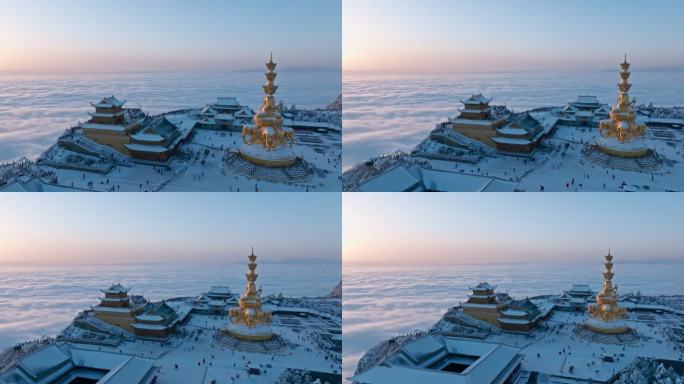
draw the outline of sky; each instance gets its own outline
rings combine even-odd
[[[372,0],[343,0],[343,71],[402,72],[459,72],[563,70],[568,71],[602,70],[614,67],[626,51],[640,68],[684,68],[684,50],[680,49],[684,28],[681,17],[684,12],[684,2],[677,0],[644,1],[640,0],[603,1],[589,0]]]
[[[339,69],[341,65],[341,0],[230,0],[200,0],[196,1],[176,0],[118,0],[102,1],[74,0],[3,0],[0,15],[0,71],[41,72],[101,72],[217,70],[261,69],[265,59],[272,50],[281,70],[317,67]]]
[[[503,193],[483,194],[469,193],[419,194],[397,193],[345,193],[343,200],[343,263],[348,264],[429,264],[552,263],[597,262],[611,248],[617,262],[630,261],[684,261],[681,243],[681,230],[684,226],[684,201],[679,194],[649,193],[539,193],[525,194]]]
[[[270,262],[328,262],[339,263],[341,258],[341,196],[336,193],[187,193],[152,194],[137,193],[125,194],[6,194],[0,200],[0,264],[105,264],[187,262],[243,262],[254,245],[257,256]]]

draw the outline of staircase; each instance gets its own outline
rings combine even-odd
[[[294,164],[286,167],[269,167],[252,163],[244,159],[237,154],[230,154],[227,161],[231,169],[234,173],[255,179],[274,182],[282,183],[305,182],[310,180],[313,175],[313,169],[302,159],[298,158]]]
[[[583,156],[589,161],[595,164],[605,167],[629,171],[650,172],[657,170],[662,166],[662,162],[658,155],[654,151],[650,151],[645,156],[637,158],[625,158],[614,156],[612,156],[601,151],[594,145],[587,145],[583,151]]]

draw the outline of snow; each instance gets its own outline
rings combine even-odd
[[[406,345],[402,348],[402,352],[405,354],[415,362],[419,362],[428,357],[445,348],[444,346],[432,336],[426,336],[410,343]]]
[[[38,378],[50,372],[53,367],[60,366],[66,363],[70,360],[69,357],[56,346],[51,345],[22,359],[19,364],[23,370],[24,370],[34,378]]]
[[[81,128],[88,129],[107,131],[119,132],[123,132],[126,130],[126,126],[122,125],[109,124],[91,123],[84,123],[80,125]]]
[[[398,166],[374,178],[367,181],[358,188],[362,192],[377,192],[389,190],[396,191],[406,191],[416,186],[420,181],[420,179],[412,174],[404,166]]]
[[[509,310],[511,309],[500,312],[504,315],[515,316],[524,316],[528,313],[527,312],[520,310]]]
[[[432,191],[483,191],[495,179],[488,177],[483,177],[483,176],[437,170],[423,170],[423,183],[426,188]]]
[[[142,152],[159,153],[163,153],[170,150],[171,149],[163,146],[155,145],[149,145],[134,143],[132,144],[128,144],[124,145],[130,150],[138,151]]]
[[[139,323],[135,323],[131,325],[133,326],[131,327],[143,330],[150,330],[161,331],[167,329],[167,327],[163,325],[153,324]]]

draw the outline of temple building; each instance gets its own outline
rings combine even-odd
[[[603,273],[604,280],[602,289],[596,297],[596,304],[593,304],[588,307],[588,313],[590,317],[583,325],[595,332],[603,334],[620,334],[628,332],[629,329],[624,319],[627,317],[627,309],[619,307],[617,292],[617,286],[613,286],[612,279],[615,275],[612,271],[613,263],[613,257],[609,251],[605,258],[605,269]]]
[[[595,294],[588,285],[584,284],[573,284],[572,288],[563,292],[563,293],[560,297],[561,301],[565,304],[566,308],[573,311],[578,311],[582,312],[586,311],[589,301]]]
[[[512,122],[512,123],[500,128],[495,129],[496,135],[490,139],[495,143],[497,151],[515,154],[531,154],[545,133],[541,123],[528,113],[526,113]]]
[[[192,127],[179,127],[178,122],[172,122],[168,116],[163,116],[160,118],[151,118],[145,119],[144,126],[140,130],[133,134],[129,135],[130,142],[124,145],[128,152],[129,156],[136,160],[140,161],[156,163],[167,163],[179,145],[183,142],[188,139],[192,131]]]
[[[252,123],[254,112],[250,107],[241,105],[235,97],[217,97],[217,101],[204,107],[200,113],[200,117],[198,123],[202,128],[233,131],[240,131],[244,125]]]
[[[261,108],[253,117],[254,124],[244,124],[241,135],[243,139],[243,144],[240,149],[239,156],[252,163],[269,167],[286,167],[295,164],[297,158],[291,146],[295,143],[295,133],[292,127],[283,127],[283,118],[278,109],[274,95],[278,88],[274,82],[277,75],[275,71],[276,65],[272,58],[266,64],[266,84],[263,85],[264,95]]]
[[[162,301],[162,302],[147,305],[143,313],[135,316],[135,321],[131,326],[135,333],[136,337],[144,339],[165,340],[173,331],[178,322],[179,317],[175,310]]]
[[[650,150],[646,145],[644,139],[647,130],[647,126],[636,121],[636,99],[630,99],[628,92],[631,88],[629,81],[631,73],[629,70],[630,65],[626,56],[622,64],[621,62],[620,81],[618,84],[619,92],[617,104],[611,107],[609,118],[600,122],[599,126],[599,130],[601,137],[597,142],[598,149],[607,154],[613,156],[635,158],[642,157],[648,154]]]
[[[507,123],[508,113],[499,114],[495,112],[494,108],[488,104],[493,100],[485,97],[482,94],[472,95],[468,100],[460,100],[464,104],[464,108],[459,109],[460,115],[456,118],[449,120],[449,123],[455,131],[465,136],[479,141],[491,147],[496,147],[496,143],[492,139],[496,134],[496,129],[502,127]]]
[[[118,99],[112,95],[111,97],[106,97],[97,103],[89,103],[95,108],[95,112],[89,113],[91,119],[79,125],[84,135],[97,143],[111,147],[122,153],[128,153],[124,145],[130,142],[129,135],[141,126],[144,117],[138,109],[135,113],[131,113],[123,107],[126,102]]]
[[[498,320],[498,326],[502,329],[509,332],[517,332],[528,333],[534,330],[535,327],[541,316],[541,312],[538,306],[528,299],[518,301],[512,301],[505,309],[500,312],[500,317]]]
[[[584,95],[579,95],[576,101],[568,103],[560,112],[562,123],[566,125],[597,127],[599,126],[599,121],[608,117],[609,115],[609,105],[600,102],[596,96]]]
[[[230,305],[236,304],[236,299],[234,294],[233,294],[228,286],[211,286],[210,291],[202,293],[198,299],[198,302],[206,308],[207,312],[216,315],[220,315],[225,314]]]
[[[256,272],[257,263],[256,262],[257,257],[253,251],[248,257],[248,271],[246,275],[247,285],[239,300],[239,307],[234,307],[229,310],[228,315],[229,322],[221,332],[239,340],[252,341],[266,341],[271,339],[275,336],[270,327],[271,319],[271,312],[263,311],[261,299],[261,289],[257,289],[255,283],[258,276]]]
[[[520,369],[522,360],[521,350],[510,346],[469,339],[450,337],[438,337],[431,335],[424,335],[401,346],[400,350],[393,356],[369,369],[350,378],[353,383],[364,384],[403,384],[426,383],[471,384],[496,384],[513,383]]]
[[[95,113],[89,113],[92,117],[88,122],[81,124],[80,128],[85,136],[99,144],[107,146],[136,161],[154,163],[154,164],[167,163],[179,145],[191,135],[193,126],[186,125],[170,116],[165,115],[158,117],[148,117],[139,109],[123,109],[125,101],[121,101],[113,96],[101,99],[97,104],[90,104],[97,109]]]
[[[132,324],[136,322],[135,317],[144,311],[146,304],[145,299],[141,296],[128,296],[129,289],[119,284],[115,284],[106,289],[100,291],[105,294],[100,299],[100,304],[94,307],[93,310],[96,318],[107,323],[118,327],[130,332],[134,332]]]
[[[495,293],[496,286],[491,285],[486,282],[481,282],[475,287],[471,287],[472,294],[468,295],[468,301],[462,304],[464,313],[477,319],[487,322],[495,326],[499,326],[498,320],[501,310],[505,309],[509,302],[508,300],[504,300]]]

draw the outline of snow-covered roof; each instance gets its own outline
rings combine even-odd
[[[598,105],[599,103],[597,96],[585,95],[579,95],[575,103],[577,104],[594,105]]]
[[[493,137],[492,140],[497,143],[503,144],[518,145],[528,145],[532,143],[532,141],[527,139],[516,138],[502,137]]]
[[[132,357],[123,364],[108,372],[103,378],[98,381],[98,384],[146,384],[152,381],[156,369],[151,360],[136,357]]]
[[[98,108],[104,108],[121,107],[127,102],[124,100],[120,100],[114,96],[113,95],[109,97],[104,97],[100,102],[96,103],[95,104],[91,103],[92,106]]]
[[[477,290],[495,290],[497,286],[496,285],[492,285],[485,281],[483,282],[478,283],[478,285],[474,287],[469,287],[469,289],[474,291]]]
[[[589,285],[587,284],[573,284],[571,290],[571,292],[577,292],[588,293],[592,293],[592,291]]]
[[[474,94],[470,96],[467,100],[461,100],[462,103],[468,105],[468,104],[473,105],[485,104],[489,103],[493,99],[484,97],[481,93],[479,94]]]
[[[358,189],[362,192],[369,192],[392,191],[401,192],[408,191],[415,187],[420,181],[420,179],[411,173],[403,166],[397,166],[361,184]]]
[[[405,355],[415,363],[423,360],[427,357],[431,356],[444,349],[444,345],[432,336],[426,336],[406,344],[402,349],[402,353]]]
[[[112,117],[119,116],[125,114],[125,111],[121,111],[109,113],[95,112],[88,112],[89,115],[93,117]]]
[[[463,355],[477,357],[477,360],[460,373],[449,372],[422,366],[386,365],[380,365],[373,368],[352,378],[352,381],[362,384],[378,384],[382,383],[403,384],[425,383],[436,384],[490,384],[503,382],[513,373],[520,361],[519,349],[502,345],[462,339],[445,337],[443,344],[431,336],[425,336],[409,344],[426,345],[424,352],[435,349],[437,344],[448,352],[448,355]]]
[[[132,144],[125,144],[125,147],[129,149],[129,150],[141,152],[158,153],[163,153],[171,149],[169,148],[158,145],[147,145],[134,143]]]
[[[90,123],[84,123],[80,125],[81,128],[88,129],[108,131],[112,131],[121,132],[125,131],[126,127],[127,126],[116,124],[110,124]]]
[[[105,293],[120,293],[124,294],[129,292],[130,288],[126,287],[119,283],[111,285],[108,289],[102,291]]]
[[[422,173],[424,186],[427,190],[436,191],[451,191],[468,192],[483,191],[494,179],[490,177],[469,174],[427,169],[424,169]]]
[[[138,323],[134,323],[130,325],[136,329],[147,330],[151,330],[160,331],[164,330],[168,328],[168,326],[160,324],[156,324]]]
[[[139,141],[152,142],[160,142],[164,140],[164,137],[156,133],[148,133],[140,132],[135,134],[131,135],[131,139],[132,138]]]
[[[216,105],[221,106],[226,106],[235,107],[239,106],[239,104],[236,97],[217,97],[217,100]]]
[[[35,379],[40,378],[55,368],[66,364],[70,361],[70,357],[61,350],[56,345],[50,345],[21,359],[18,364],[25,372]]]
[[[226,296],[231,295],[230,287],[226,286],[211,286],[211,287],[208,293],[211,295],[217,295]]]

